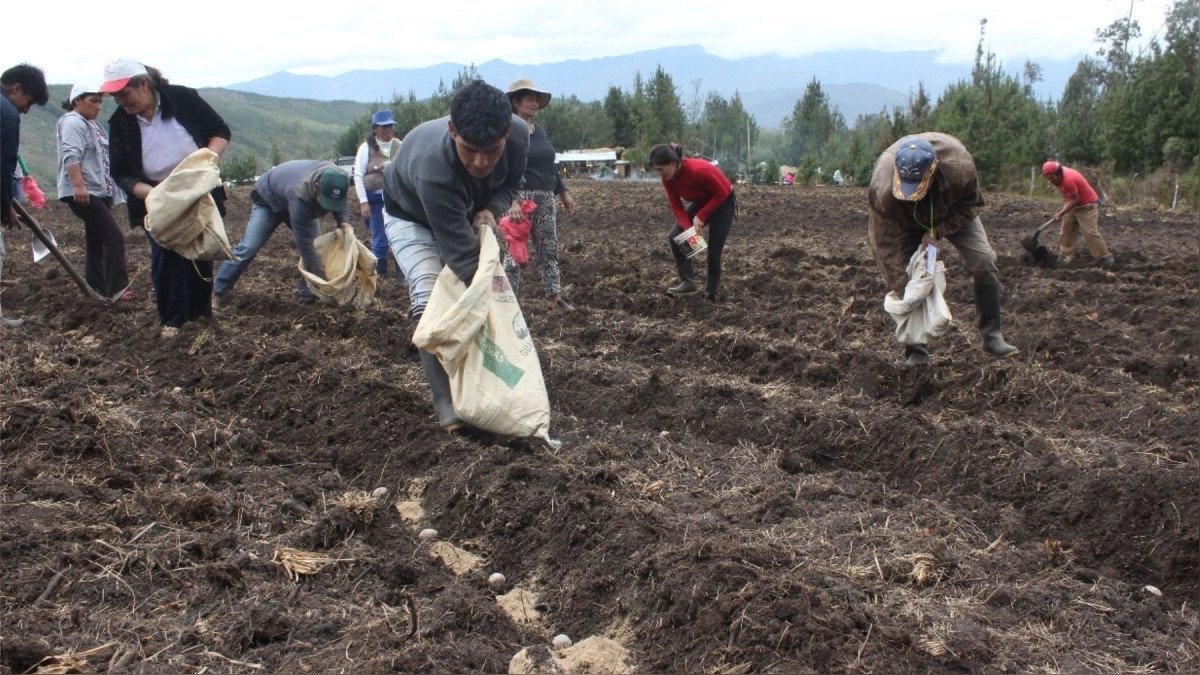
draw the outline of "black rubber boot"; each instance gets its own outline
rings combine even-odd
[[[910,344],[905,346],[904,355],[904,359],[897,364],[903,367],[918,367],[928,365],[929,361],[929,356],[926,344]]]
[[[376,272],[380,279],[387,277],[388,267],[388,261],[385,255],[385,257],[377,259],[376,264]]]
[[[431,393],[434,409],[437,415],[439,424],[446,430],[452,432],[462,428],[466,425],[455,414],[453,406],[448,378],[447,374],[435,355],[424,350],[419,350],[420,358]]]
[[[694,275],[694,267],[692,261],[680,250],[673,240],[670,244],[677,268],[678,274],[680,279],[680,283],[667,289],[669,295],[676,296],[694,294],[699,292],[699,287],[696,285]]]
[[[977,281],[974,288],[975,292],[975,302],[979,318],[979,327],[983,342],[984,350],[998,357],[1011,357],[1019,354],[1019,349],[1007,343],[1001,334],[1000,289],[998,284]]]

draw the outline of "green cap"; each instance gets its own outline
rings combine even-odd
[[[317,195],[321,208],[329,212],[343,212],[345,208],[346,197],[350,182],[349,175],[340,169],[332,166],[325,169],[318,178]]]

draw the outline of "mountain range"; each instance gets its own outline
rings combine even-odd
[[[970,77],[971,64],[942,63],[934,50],[891,52],[863,49],[826,52],[798,57],[770,55],[728,59],[712,55],[701,46],[693,45],[642,51],[626,55],[528,65],[492,60],[482,64],[443,63],[421,68],[351,71],[336,76],[302,75],[281,71],[261,78],[229,84],[229,89],[279,97],[368,102],[385,102],[412,92],[419,98],[429,97],[441,84],[448,86],[463,69],[473,64],[482,78],[502,88],[518,78],[531,78],[540,87],[558,96],[573,95],[584,101],[601,101],[611,86],[631,91],[636,72],[647,80],[659,65],[672,77],[684,106],[712,91],[728,98],[736,91],[761,127],[776,128],[803,96],[807,84],[815,77],[830,101],[851,125],[858,116],[905,104],[920,82],[934,100],[948,85]],[[1058,99],[1083,54],[1040,63],[1044,79],[1033,87],[1040,99]],[[1007,64],[1004,70],[1018,74],[1022,64]]]

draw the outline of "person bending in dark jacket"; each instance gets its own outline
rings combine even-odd
[[[331,214],[338,226],[350,229],[344,213],[346,196],[350,186],[350,177],[332,162],[317,160],[293,160],[277,165],[260,176],[251,195],[253,205],[242,239],[233,249],[234,259],[223,262],[214,281],[215,301],[219,306],[281,222],[288,224],[301,259],[309,273],[324,277],[323,262],[316,252],[314,241],[320,234],[320,217],[327,213]],[[304,277],[299,275],[298,300],[299,304],[310,304],[316,299]]]
[[[118,186],[126,192],[131,227],[142,226],[146,213],[145,199],[153,187],[168,177],[178,164],[199,148],[205,147],[220,156],[227,147],[232,134],[221,116],[191,88],[169,84],[159,71],[132,60],[118,59],[105,65],[101,91],[112,94],[119,107],[110,118],[111,173]],[[151,272],[159,320],[159,336],[172,338],[185,321],[211,317],[213,262],[194,261],[159,245],[147,234],[150,248]],[[225,215],[223,187],[219,186],[211,192],[220,214]]]
[[[496,219],[510,208],[525,174],[529,144],[528,125],[513,113],[510,102],[502,91],[478,79],[462,87],[453,97],[450,116],[423,123],[406,134],[397,157],[386,166],[384,177],[385,229],[392,252],[409,283],[410,315],[415,323],[422,316],[442,267],[448,265],[457,277],[469,286],[478,267],[480,242],[476,227],[496,228]],[[440,425],[451,432],[464,426],[454,414],[448,379],[436,356],[423,350],[419,351]]]

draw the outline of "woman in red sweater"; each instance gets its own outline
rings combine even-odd
[[[684,158],[682,148],[676,144],[659,144],[651,148],[649,159],[653,169],[661,178],[675,221],[667,238],[677,265],[680,283],[667,289],[668,295],[679,296],[697,293],[699,289],[695,281],[692,262],[674,240],[675,236],[693,226],[706,237],[708,243],[707,256],[708,271],[704,298],[711,302],[716,302],[721,272],[721,257],[723,248],[733,223],[736,205],[732,184],[718,168],[706,160],[693,158]],[[684,199],[690,204],[683,206]]]

